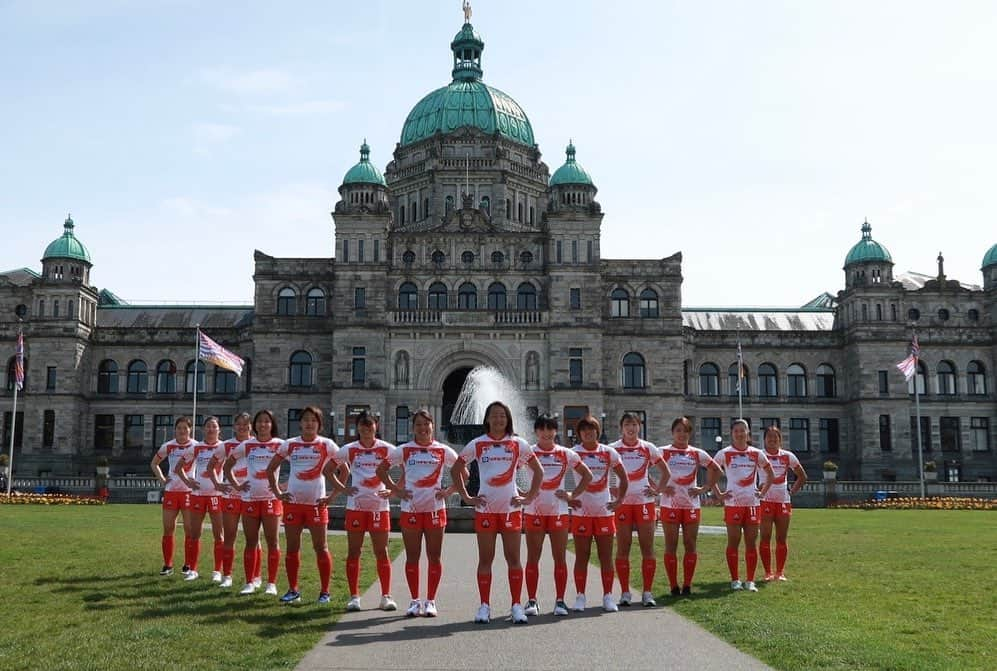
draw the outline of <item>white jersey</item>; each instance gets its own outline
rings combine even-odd
[[[727,481],[727,492],[731,494],[731,498],[724,500],[726,506],[742,506],[753,507],[759,505],[757,479],[760,473],[769,462],[762,450],[748,445],[743,451],[731,446],[726,446],[715,455],[714,459],[725,473]]]
[[[242,500],[247,501],[269,500],[276,498],[270,488],[266,470],[272,458],[285,443],[277,437],[265,442],[250,438],[232,450],[230,456],[235,457],[236,460],[245,459],[247,471],[245,482],[250,483],[250,490],[242,492]],[[279,466],[276,473],[279,479]]]
[[[341,448],[337,461],[347,461],[350,467],[351,485],[358,489],[357,493],[348,497],[346,508],[352,510],[375,512],[388,512],[390,505],[388,499],[377,494],[387,489],[376,473],[378,466],[387,459],[394,446],[376,438],[374,444],[369,448],[365,447],[358,441],[352,442]]]
[[[459,456],[465,463],[478,462],[479,478],[480,485],[478,495],[484,497],[485,504],[475,509],[479,512],[508,514],[518,509],[512,505],[511,500],[518,492],[515,476],[518,469],[535,457],[529,444],[521,438],[509,435],[499,440],[494,440],[486,434],[471,441],[464,447]]]
[[[525,513],[533,515],[566,515],[569,511],[567,501],[557,498],[555,494],[557,490],[564,488],[564,481],[567,473],[581,463],[580,457],[571,449],[558,445],[554,445],[551,450],[545,450],[534,444],[532,449],[544,472],[542,483],[537,497],[523,509]]]
[[[181,460],[186,464],[194,464],[194,478],[200,487],[191,492],[198,496],[220,496],[221,492],[217,491],[211,479],[208,466],[217,448],[221,446],[220,442],[209,445],[205,443],[196,442],[191,446],[187,447],[181,455]],[[221,461],[216,466],[215,473],[217,478],[221,476]]]
[[[452,467],[458,459],[457,453],[450,447],[435,441],[428,445],[421,445],[413,441],[391,449],[388,459],[392,466],[401,465],[404,474],[399,486],[410,491],[412,495],[410,499],[400,501],[400,511],[408,513],[425,513],[445,509],[446,501],[437,498],[436,494],[441,488],[444,469]]]
[[[228,457],[239,444],[243,441],[233,438],[216,445],[213,455],[220,467],[223,466]],[[236,460],[232,470],[233,476],[240,482],[246,479],[248,473],[245,458],[243,457]],[[224,498],[237,499],[241,499],[241,492],[232,488]]]
[[[674,493],[670,496],[663,493],[660,499],[660,507],[684,509],[699,509],[701,505],[700,496],[690,496],[688,489],[697,486],[697,481],[699,469],[707,467],[713,461],[706,451],[691,446],[681,449],[669,445],[661,449],[662,459],[668,465],[671,475],[668,485],[673,488]]]
[[[191,488],[186,485],[178,476],[173,473],[177,463],[181,460],[183,452],[187,449],[193,447],[195,441],[191,441],[183,445],[178,444],[175,440],[165,442],[158,450],[156,454],[162,460],[166,460],[168,464],[168,471],[165,475],[169,478],[164,487],[164,491],[169,492],[182,492],[187,493],[191,492]],[[186,477],[190,479],[194,477],[194,467],[192,463],[183,468]]]
[[[627,472],[628,480],[628,489],[621,503],[631,505],[641,505],[655,502],[655,497],[645,495],[644,491],[650,484],[648,476],[650,466],[654,465],[661,461],[660,450],[650,442],[641,439],[634,445],[626,445],[622,439],[609,445],[620,455],[622,465]]]
[[[609,477],[615,466],[621,464],[620,455],[612,447],[599,443],[596,448],[591,450],[587,449],[580,444],[574,448],[580,459],[592,472],[593,478],[586,490],[577,500],[582,504],[579,508],[574,508],[573,513],[581,516],[602,517],[612,515],[612,511],[608,510],[606,506],[611,500],[609,488]]]
[[[337,460],[339,448],[331,439],[319,436],[309,442],[298,436],[287,440],[277,449],[277,454],[289,463],[289,476],[286,488],[291,497],[291,502],[296,504],[313,505],[326,495],[326,481],[323,471],[329,461]]]
[[[792,470],[799,468],[801,464],[795,454],[789,451],[781,449],[774,455],[766,450],[765,454],[774,471],[774,476],[771,487],[766,493],[763,500],[767,502],[782,503],[789,503],[791,500],[788,488],[788,473]]]

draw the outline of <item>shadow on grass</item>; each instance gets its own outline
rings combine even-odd
[[[99,574],[83,576],[43,576],[35,579],[34,584],[40,586],[54,584],[69,587],[76,585],[86,585],[97,586],[103,583],[108,583],[122,581],[126,580],[133,581],[138,579],[151,577],[148,573],[138,572],[128,574],[103,575]],[[68,589],[64,591],[72,591]]]

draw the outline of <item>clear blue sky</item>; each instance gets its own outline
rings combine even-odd
[[[516,98],[528,114],[550,170],[562,164],[564,145],[573,137],[581,164],[593,175],[604,211],[602,250],[606,258],[661,258],[682,250],[685,305],[795,305],[843,287],[842,263],[866,216],[901,271],[935,272],[935,255],[943,250],[949,277],[980,285],[979,262],[997,238],[997,2],[649,2],[474,0],[472,21],[485,40],[484,80]],[[463,22],[459,0],[406,2],[197,2],[178,0],[0,0],[0,255],[0,269],[34,267],[70,211],[94,260],[93,282],[131,300],[252,302],[253,249],[280,256],[332,256],[335,191],[365,136],[381,169],[387,164],[409,109],[426,93],[450,81],[450,41]]]

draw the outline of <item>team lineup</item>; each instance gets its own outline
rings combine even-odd
[[[792,453],[783,449],[779,428],[766,427],[763,450],[751,445],[748,422],[738,419],[731,428],[732,443],[713,456],[690,444],[691,420],[680,416],[671,424],[671,443],[661,448],[641,438],[641,418],[625,412],[619,421],[620,439],[608,445],[598,442],[604,428],[594,416],[583,417],[574,427],[581,442],[572,448],[557,445],[558,418],[544,413],[535,420],[533,445],[516,434],[509,408],[497,400],[486,408],[482,434],[457,451],[437,440],[432,415],[424,409],[412,413],[412,441],[397,446],[379,439],[377,419],[366,412],[357,417],[357,440],[341,447],[322,435],[322,410],[312,405],[300,412],[300,436],[282,440],[274,415],[267,410],[236,416],[233,437],[222,441],[217,418],[205,418],[202,441],[194,441],[192,420],[184,416],[175,421],[174,438],[160,447],[151,461],[152,472],[163,484],[162,576],[173,574],[174,538],[178,517],[184,529],[184,581],[197,581],[204,518],[209,516],[214,544],[212,582],[231,590],[239,522],[245,539],[241,596],[262,590],[275,597],[282,554],[279,541],[281,521],[286,539],[285,569],[288,585],[280,603],[300,602],[301,537],[305,527],[310,533],[320,584],[319,604],[328,604],[333,562],[327,543],[330,500],[346,493],[346,577],[350,596],[345,610],[360,611],[360,567],[363,544],[369,535],[376,562],[383,611],[399,609],[392,595],[392,563],[387,550],[391,522],[390,499],[399,500],[399,524],[405,551],[405,576],[411,598],[405,616],[437,616],[437,593],[443,574],[443,550],[448,498],[455,494],[473,508],[478,552],[477,579],[480,603],[473,622],[490,623],[492,568],[500,536],[508,573],[511,622],[521,624],[539,613],[540,558],[549,537],[556,600],[551,612],[558,617],[587,609],[586,587],[593,540],[601,578],[603,612],[636,604],[657,606],[652,589],[658,561],[654,546],[656,525],[660,519],[664,534],[663,561],[672,596],[691,595],[698,560],[697,541],[703,496],[723,503],[727,536],[726,559],[733,590],[757,591],[755,577],[760,554],[766,581],[784,581],[793,495],[806,483],[806,473]],[[635,530],[640,552],[641,597],[631,592],[631,547]],[[568,578],[567,549],[569,534],[573,540],[575,599],[570,609],[566,600]],[[474,496],[467,489],[472,463],[477,465],[479,488]],[[427,564],[426,591],[421,593],[420,561],[425,550]],[[261,530],[268,551],[264,587]],[[684,550],[680,582],[678,548],[680,539]],[[745,570],[741,581],[740,548],[743,541]],[[279,474],[285,461],[289,471],[284,483]],[[525,535],[526,559],[521,561],[521,544]],[[717,484],[724,475],[727,485],[722,492]],[[775,530],[775,562],[770,550]]]

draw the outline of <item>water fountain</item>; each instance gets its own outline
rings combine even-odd
[[[480,366],[469,371],[451,415],[448,436],[450,442],[463,444],[480,435],[487,406],[494,401],[501,401],[510,408],[514,427],[517,433],[530,442],[532,435],[532,422],[528,416],[521,396],[515,386],[494,367]]]

